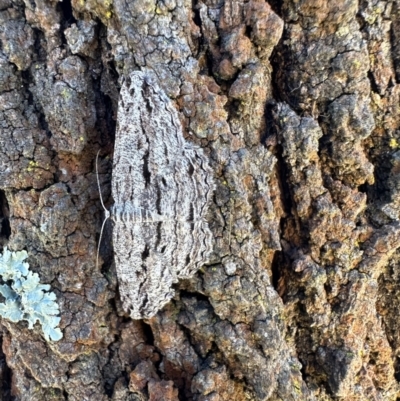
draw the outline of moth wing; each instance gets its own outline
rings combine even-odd
[[[205,219],[213,191],[212,174],[202,149],[184,140],[178,114],[171,101],[153,79],[140,72],[133,72],[121,88],[114,156],[112,191],[114,200],[113,215],[126,216],[122,219],[115,219],[113,238],[116,268],[123,306],[135,319],[151,317],[171,299],[174,293],[172,286],[181,277],[190,277],[195,273],[209,255],[211,247],[211,234]],[[138,210],[145,210],[152,221],[136,219]]]

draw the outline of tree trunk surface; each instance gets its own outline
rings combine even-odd
[[[2,248],[27,251],[29,265],[56,294],[60,309],[62,340],[45,342],[39,324],[31,331],[25,322],[14,323],[1,318],[0,400],[136,401],[347,400],[395,400],[400,398],[400,262],[400,4],[398,0],[269,0],[113,0],[0,0],[0,215]],[[216,183],[208,220],[214,237],[212,258],[194,277],[175,284],[175,296],[154,318],[133,321],[121,306],[113,254],[111,222],[104,231],[98,268],[95,263],[103,215],[96,179],[96,154],[100,149],[99,177],[106,206],[111,207],[112,164],[121,78],[137,70],[152,70],[178,111],[186,140],[205,149]]]

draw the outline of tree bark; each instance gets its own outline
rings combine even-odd
[[[58,342],[45,342],[39,326],[30,331],[26,324],[1,320],[2,350],[0,357],[0,400],[97,400],[189,400],[200,401],[265,400],[396,400],[400,395],[399,265],[400,227],[400,1],[310,0],[223,0],[219,1],[155,0],[66,0],[58,3],[47,0],[0,0],[0,202],[1,244],[13,250],[28,250],[30,266],[57,295],[64,338]],[[186,139],[202,147],[208,155],[217,187],[208,219],[215,239],[212,260],[191,279],[178,282],[174,299],[153,318],[143,321],[133,320],[121,309],[111,241],[112,225],[107,223],[100,254],[101,264],[96,268],[96,255],[103,215],[96,180],[95,158],[100,149],[100,188],[108,208],[112,205],[110,186],[120,78],[143,68],[152,70],[180,113]]]

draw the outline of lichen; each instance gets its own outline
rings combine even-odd
[[[23,261],[29,256],[25,250],[16,252],[12,252],[5,248],[3,253],[0,257],[0,274],[3,282],[0,286],[0,293],[5,299],[4,303],[0,303],[0,315],[13,322],[18,322],[22,320],[27,320],[29,329],[33,329],[34,323],[39,322],[42,326],[43,334],[46,340],[59,341],[62,337],[62,331],[57,327],[60,321],[59,312],[59,307],[56,301],[56,295],[52,292],[48,292],[51,285],[41,284],[37,273],[32,273],[29,269],[29,264]]]

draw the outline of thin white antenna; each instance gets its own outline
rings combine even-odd
[[[103,201],[102,196],[99,178],[98,169],[98,159],[100,151],[100,148],[96,156],[96,173],[98,188],[101,204],[105,212],[105,218],[103,221],[101,229],[100,236],[98,244],[96,259],[96,269],[98,268],[98,264],[100,248],[102,236],[105,224],[107,220],[110,216],[110,212],[106,208]]]
[[[231,206],[230,211],[229,228],[229,236],[228,245],[230,248],[231,242],[232,224],[233,214],[233,198],[231,198],[230,201]]]

